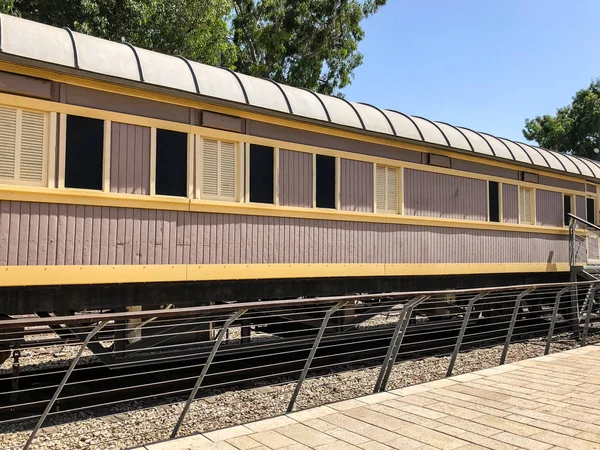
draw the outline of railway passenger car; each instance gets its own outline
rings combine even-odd
[[[167,304],[184,305],[233,300],[484,285],[569,278],[567,212],[596,222],[600,166],[597,162],[390,110],[320,94],[154,52],[8,16],[1,15],[0,30],[0,314],[18,314],[49,310],[57,313],[94,308],[146,307]]]

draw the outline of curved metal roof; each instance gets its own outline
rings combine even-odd
[[[277,112],[357,129],[421,142],[520,163],[542,167],[586,177],[600,178],[600,164],[594,161],[492,136],[465,128],[408,115],[392,110],[383,110],[367,104],[350,102],[341,98],[319,94],[307,90],[279,84],[271,80],[252,77],[225,69],[207,65],[134,47],[126,43],[117,43],[11,16],[0,14],[0,51],[3,53],[117,78],[124,79],[239,103]]]

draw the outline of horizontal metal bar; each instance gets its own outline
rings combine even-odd
[[[533,287],[540,288],[587,286],[598,283],[598,281],[585,281],[574,283],[553,283],[477,288],[455,290],[435,291],[397,292],[309,298],[303,299],[281,300],[231,303],[220,305],[214,305],[143,311],[135,311],[116,313],[98,313],[68,316],[29,319],[27,318],[2,321],[2,329],[16,329],[27,327],[50,325],[92,323],[101,321],[126,320],[148,318],[182,317],[200,314],[231,313],[241,308],[256,310],[262,310],[281,307],[302,306],[335,303],[342,301],[365,300],[373,300],[389,298],[398,299],[426,295],[430,296],[489,293],[507,291],[522,290]]]

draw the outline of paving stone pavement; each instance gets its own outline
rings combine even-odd
[[[141,447],[135,450],[234,450],[369,450],[412,449],[467,450],[481,449],[504,450],[520,449],[535,450],[583,450],[600,449],[600,345],[585,347],[378,394],[353,399],[246,424]]]

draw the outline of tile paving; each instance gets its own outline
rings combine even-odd
[[[379,450],[402,449],[473,450],[477,449],[506,450],[522,449],[533,450],[600,450],[600,345],[581,348],[387,392],[345,401],[237,426],[141,447],[136,450],[302,450],[306,449],[329,450]]]

